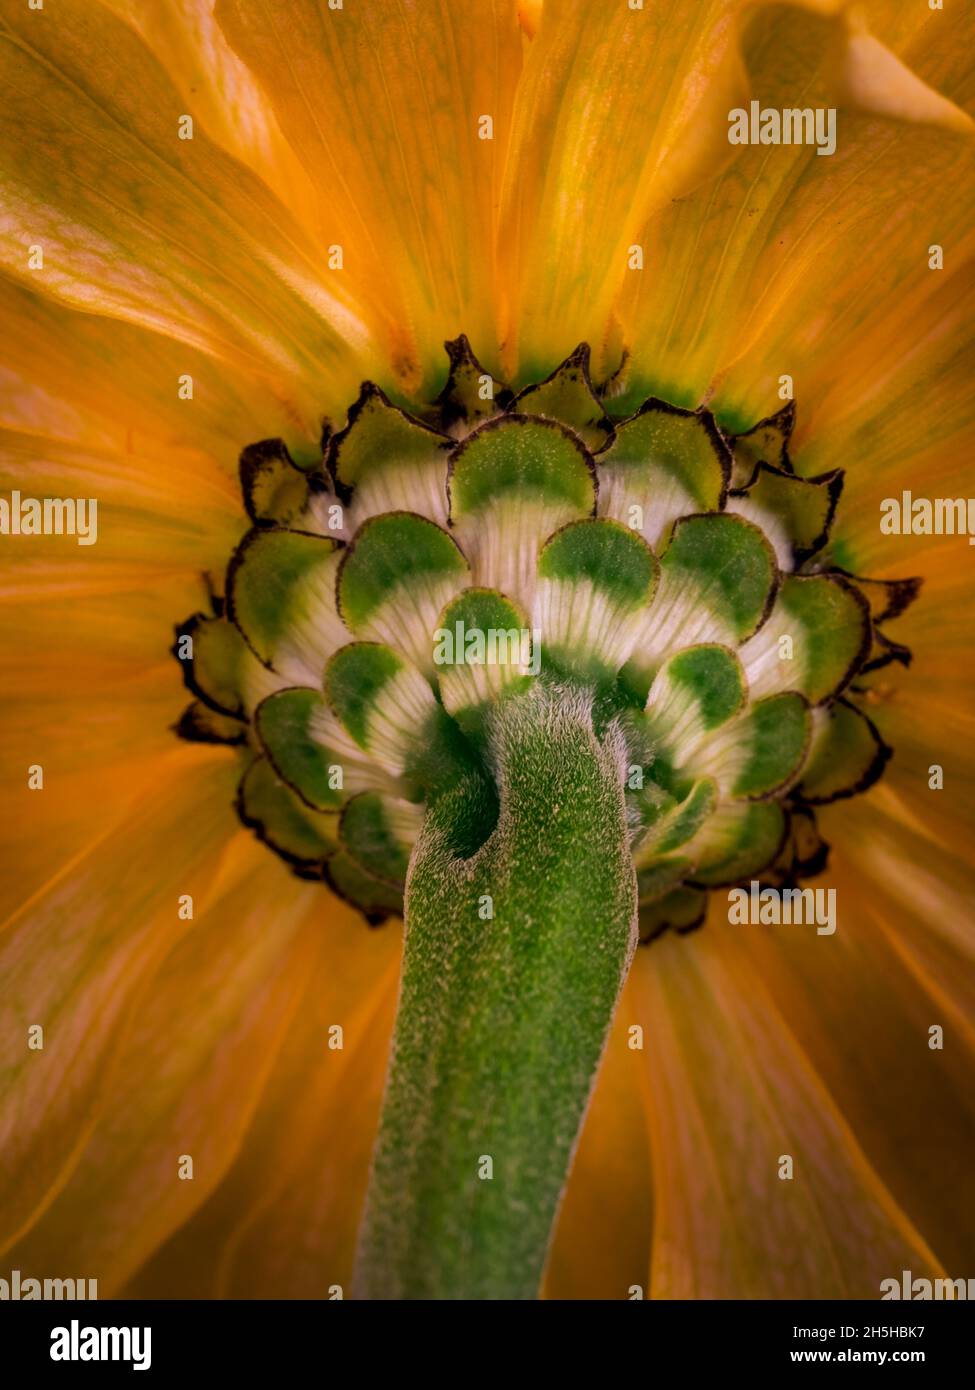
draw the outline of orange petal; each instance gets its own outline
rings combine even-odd
[[[137,1016],[115,1046],[125,1065],[113,1069],[100,1102],[97,1125],[62,1191],[9,1256],[19,1269],[39,1272],[57,1268],[83,1268],[99,1281],[99,1295],[107,1296],[216,1190],[234,1159],[307,985],[307,970],[317,951],[322,892],[293,878],[248,836],[246,864],[219,899],[206,903],[155,973]],[[177,1172],[187,1156],[192,1160],[192,1180],[181,1180]]]
[[[942,273],[928,269],[929,244],[944,244],[948,274],[955,276],[970,254],[972,120],[960,108],[972,103],[972,82],[965,76],[972,18],[959,8],[949,17],[917,6],[892,37],[901,53],[872,48],[870,90],[850,77],[846,61],[865,39],[848,16],[830,19],[805,13],[798,6],[760,7],[743,38],[748,90],[764,107],[837,106],[836,154],[822,158],[811,145],[738,147],[735,159],[651,219],[633,239],[644,247],[645,270],[628,275],[617,309],[624,339],[634,349],[633,384],[637,394],[648,387],[693,403],[706,398],[736,425],[748,424],[778,406],[781,376],[791,376],[804,431],[814,409],[829,419],[845,408],[877,415],[876,395],[895,365],[935,329],[947,290]],[[714,116],[728,132],[727,106]],[[919,68],[925,80],[913,77],[905,64]]]
[[[623,992],[569,1176],[546,1271],[543,1296],[555,1299],[628,1299],[634,1285],[645,1291],[652,1222],[652,1188],[645,1099],[646,1071],[643,1052],[629,1044],[637,1038],[631,1031],[636,1004],[633,985],[628,984]]]
[[[238,1158],[218,1190],[123,1292],[136,1297],[199,1297],[330,1298],[336,1284],[348,1294],[359,1218],[382,1091],[396,995],[401,936],[394,926],[370,932],[354,913],[324,896],[318,902],[320,955],[307,969],[307,991],[291,1023]],[[334,1046],[336,1025],[342,1028],[341,1048]]]
[[[0,337],[0,419],[10,426],[89,446],[110,447],[128,456],[138,455],[151,443],[161,472],[169,472],[162,450],[178,448],[193,458],[204,482],[218,469],[228,478],[235,476],[238,453],[247,443],[274,436],[287,437],[291,449],[319,450],[320,421],[297,414],[286,393],[276,394],[267,380],[137,324],[84,313],[37,292],[41,284],[24,285],[0,276],[0,310],[7,330]]]
[[[312,194],[308,179],[279,128],[270,104],[252,73],[228,45],[214,17],[215,0],[101,0],[133,24],[179,88],[185,110],[204,126],[208,136],[261,177],[299,222],[309,211]]]
[[[510,131],[512,97],[522,58],[515,0],[468,0],[461,14],[449,0],[429,0],[421,7],[362,0],[336,11],[309,0],[218,0],[216,15],[231,45],[263,83],[281,126],[314,183],[323,240],[343,247],[346,274],[383,319],[396,384],[428,390],[443,375],[442,340],[466,331],[488,369],[494,367],[496,286],[495,231],[496,202]]]
[[[25,498],[82,499],[87,506],[83,516],[75,512],[77,534],[6,536],[2,565],[8,585],[18,585],[27,593],[39,593],[30,576],[35,568],[75,571],[95,579],[104,568],[142,561],[170,571],[197,572],[212,566],[222,571],[227,556],[245,528],[238,485],[197,451],[162,447],[145,442],[128,455],[112,447],[80,448],[54,441],[49,436],[0,429],[0,485],[7,500],[15,489]]]
[[[137,34],[110,12],[85,0],[64,0],[53,14],[39,19],[25,7],[10,11],[0,29],[0,109],[17,138],[3,142],[0,169],[6,185],[0,260],[10,274],[69,304],[145,325],[269,380],[299,415],[309,419],[350,399],[358,372],[355,354],[369,353],[369,335],[343,282],[327,282],[321,271],[325,249],[308,239],[262,182],[194,127],[192,140],[178,137],[184,101]],[[43,267],[32,268],[31,246],[43,251]]]
[[[878,110],[884,94],[902,119],[920,119],[966,129],[972,124],[880,47],[862,57],[866,36],[845,0],[799,0],[788,6],[746,5],[730,0],[681,7],[650,0],[639,10],[592,0],[548,0],[528,55],[514,115],[512,153],[505,181],[501,236],[512,262],[511,332],[519,335],[521,373],[526,374],[559,360],[581,336],[590,339],[607,369],[620,343],[609,317],[619,292],[624,342],[640,355],[633,368],[644,384],[674,380],[687,392],[700,391],[730,352],[742,346],[740,314],[719,301],[727,295],[748,306],[767,281],[771,255],[756,263],[760,233],[749,219],[763,208],[778,209],[803,165],[831,163],[807,149],[750,150],[734,163],[727,114],[753,95],[768,98],[765,78],[773,73],[808,102],[791,69],[809,46],[828,47],[831,75],[845,105]],[[878,51],[888,65],[881,94],[870,87],[863,70],[874,72]],[[755,33],[774,35],[754,56]],[[644,269],[637,269],[629,251],[643,248]],[[929,15],[934,30],[942,17]]]
[[[161,960],[192,924],[178,918],[180,894],[205,895],[215,859],[232,830],[232,761],[186,748],[167,761],[160,760],[123,826],[92,844],[73,862],[55,856],[50,866],[52,880],[0,930],[0,972],[11,1019],[0,1040],[6,1090],[0,1125],[7,1177],[0,1199],[0,1246],[6,1246],[39,1218],[69,1177],[91,1133],[114,1072],[122,1060],[118,1047]],[[44,1028],[44,1050],[28,1049],[28,1028],[37,1023]],[[97,799],[97,785],[92,781],[88,795]]]
[[[635,966],[646,1034],[655,1189],[651,1295],[656,1297],[879,1298],[881,1280],[908,1268],[923,1276],[941,1273],[935,1258],[883,1186],[788,1027],[783,1012],[788,1002],[771,996],[758,973],[745,964],[731,929],[717,921],[690,939],[664,938],[650,950],[639,953]],[[793,1161],[792,1178],[781,1177],[787,1157]]]
[[[742,961],[739,989],[751,990],[759,980],[788,1020],[791,1033],[856,1136],[860,1148],[887,1191],[951,1276],[964,1272],[975,1237],[975,1211],[966,1199],[968,1157],[975,1142],[975,1100],[972,1095],[971,952],[960,947],[965,922],[950,916],[952,891],[919,897],[917,887],[932,884],[933,875],[921,875],[911,860],[929,855],[928,847],[865,860],[861,852],[868,844],[882,850],[884,837],[870,806],[862,801],[858,818],[852,803],[835,835],[827,817],[825,830],[835,842],[830,864],[817,886],[836,888],[836,935],[822,937],[803,925],[729,927],[716,918],[713,924],[727,937],[725,955]],[[951,963],[957,977],[952,1000],[938,971]],[[929,1028],[936,1023],[944,1028],[944,1050],[930,1048]]]

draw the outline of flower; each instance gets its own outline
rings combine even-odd
[[[841,923],[834,937],[792,925],[732,927],[720,899],[701,931],[663,934],[631,966],[560,1215],[545,1284],[551,1296],[864,1296],[897,1271],[965,1273],[972,1223],[958,1197],[970,1134],[966,835],[968,650],[960,623],[969,584],[950,537],[883,534],[877,504],[902,490],[958,496],[973,428],[963,389],[971,279],[967,16],[876,4],[865,20],[840,0],[777,6],[564,3],[410,6],[191,0],[161,5],[65,1],[4,18],[4,310],[5,488],[38,497],[98,497],[99,541],[82,550],[67,536],[3,538],[8,593],[5,811],[13,827],[0,970],[5,981],[2,1239],[12,1268],[96,1277],[104,1294],[325,1296],[348,1285],[392,1025],[400,946],[395,926],[372,932],[323,888],[293,875],[235,822],[236,761],[223,749],[175,744],[169,729],[185,704],[167,650],[172,618],[200,607],[201,573],[218,579],[241,534],[234,468],[242,446],[280,436],[290,451],[245,452],[243,477],[256,534],[233,571],[243,587],[280,507],[331,505],[314,481],[325,414],[332,462],[370,410],[446,404],[440,344],[466,332],[489,377],[525,392],[589,342],[608,432],[654,397],[715,425],[714,458],[769,419],[757,442],[779,452],[758,478],[847,479],[830,538],[771,528],[778,568],[799,558],[881,582],[863,586],[875,619],[892,618],[867,660],[891,658],[852,694],[893,756],[882,784],[822,811]],[[728,110],[797,105],[838,109],[836,155],[797,145],[730,146]],[[244,701],[266,719],[265,749],[297,710],[259,680]],[[182,724],[184,732],[229,733],[205,701]],[[923,599],[904,612],[904,575],[924,577]],[[192,679],[222,708],[207,675],[196,643]],[[345,426],[361,381],[377,383]]]

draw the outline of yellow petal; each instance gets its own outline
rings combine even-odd
[[[874,36],[866,32],[852,34],[844,48],[839,82],[841,95],[862,110],[912,123],[937,125],[965,134],[972,133],[973,121],[952,102],[929,87]]]

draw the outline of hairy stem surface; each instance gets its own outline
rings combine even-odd
[[[624,816],[620,746],[612,736],[602,743],[593,732],[588,701],[577,695],[537,691],[502,705],[493,730],[492,757],[501,805],[497,827],[476,854],[462,858],[484,789],[474,778],[450,789],[432,806],[413,858],[406,893],[406,938],[401,993],[383,1113],[360,1244],[354,1293],[369,1298],[531,1298],[538,1292],[557,1209],[615,1005],[636,940],[636,890]]]

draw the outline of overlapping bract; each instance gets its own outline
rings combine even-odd
[[[304,877],[322,877],[374,922],[401,911],[409,858],[429,799],[472,768],[490,779],[491,708],[539,680],[588,689],[597,730],[619,720],[630,751],[625,784],[644,939],[703,921],[708,889],[750,879],[785,885],[822,870],[829,850],[816,828],[815,806],[864,790],[880,775],[890,752],[857,701],[866,673],[909,655],[880,629],[915,596],[916,582],[861,581],[829,562],[829,532],[844,480],[838,469],[813,479],[796,476],[787,451],[794,413],[791,403],[744,434],[726,435],[712,415],[649,399],[631,417],[615,421],[590,380],[588,347],[582,345],[548,378],[515,395],[485,373],[463,337],[449,344],[450,376],[435,405],[410,415],[367,382],[340,432],[326,434],[321,465],[299,469],[280,440],[252,446],[240,458],[245,508],[253,525],[231,558],[223,591],[177,630],[175,649],[195,698],[178,727],[183,737],[235,744],[245,764],[237,800],[240,817]]]

